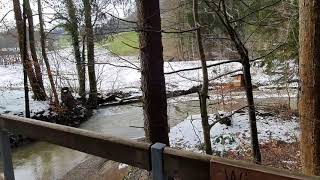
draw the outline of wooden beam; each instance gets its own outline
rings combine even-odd
[[[178,179],[189,180],[209,180],[210,178],[210,161],[212,156],[184,151],[174,149],[170,148],[166,148],[165,147],[163,156],[164,160],[164,169],[168,176],[170,177],[174,177]]]
[[[143,169],[151,170],[149,148],[150,150],[150,144],[139,142],[132,140],[127,140],[111,136],[104,135],[84,130],[41,121],[18,117],[0,115],[0,128],[7,131],[22,134],[35,139],[44,141],[76,150],[111,160],[124,163],[133,166]]]

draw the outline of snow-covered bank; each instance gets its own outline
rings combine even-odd
[[[250,130],[248,116],[247,112],[235,113],[232,117],[232,125],[228,126],[218,123],[212,128],[210,133],[213,149],[216,155],[222,155],[229,151],[238,151],[242,147],[246,147],[250,146]],[[299,125],[297,117],[293,117],[289,120],[282,120],[279,116],[268,114],[263,115],[258,113],[257,118],[257,122],[259,142],[262,144],[269,142],[273,140],[289,143],[296,142],[299,136]],[[197,152],[203,152],[203,135],[200,115],[190,115],[189,117],[170,130],[170,142],[171,146],[185,149]],[[210,117],[211,122],[214,116],[212,113]]]
[[[96,72],[98,83],[98,88],[104,91],[121,90],[128,91],[132,90],[136,91],[140,91],[140,78],[141,74],[139,70],[140,63],[137,57],[116,57],[112,56],[104,49],[96,48]],[[50,60],[52,71],[55,76],[55,80],[58,87],[71,86],[76,90],[77,86],[76,64],[71,49],[63,49],[55,52],[50,52],[48,56]],[[201,69],[198,69],[190,71],[186,71],[165,75],[168,91],[187,89],[191,88],[193,86],[200,85],[202,77]],[[23,86],[22,66],[18,64],[19,65],[4,66],[0,66],[0,88],[18,88]],[[277,79],[279,75],[275,75],[271,76],[266,74],[261,67],[256,67],[252,66],[252,76],[253,84],[258,85],[271,85],[273,80]],[[179,61],[175,62],[164,62],[164,73],[191,68],[201,67],[200,61]],[[218,76],[241,68],[241,63],[234,62],[209,68],[209,79],[213,79]],[[224,77],[210,81],[213,83],[223,83],[232,81],[234,79],[228,75]],[[221,60],[217,61],[208,61],[208,65],[210,65],[226,61],[227,60]],[[45,85],[49,88],[49,82],[46,75],[44,77]]]
[[[99,91],[104,93],[109,92],[122,91],[141,96],[140,81],[141,74],[139,70],[140,63],[137,57],[115,57],[110,55],[105,49],[97,48],[95,53],[97,82]],[[0,113],[7,111],[11,111],[17,113],[24,109],[23,94],[22,64],[17,64],[8,66],[0,66],[0,96]],[[77,92],[78,86],[76,66],[72,50],[68,48],[49,53],[48,56],[50,60],[55,82],[58,90],[62,87],[69,87],[75,92]],[[201,69],[187,71],[165,75],[166,81],[167,91],[186,90],[194,86],[200,85],[202,77]],[[258,85],[269,86],[274,85],[273,80],[277,79],[279,75],[267,75],[262,68],[252,66],[252,74],[253,84]],[[164,70],[166,73],[183,69],[201,67],[200,61],[180,61],[176,62],[164,62]],[[225,64],[209,68],[209,79],[213,79],[218,76],[241,68],[241,64],[234,61],[233,63]],[[260,97],[264,98],[273,97],[283,97],[288,95],[272,93],[268,89],[264,95],[260,93],[255,94],[255,98]],[[225,77],[211,81],[211,83],[225,83],[233,81],[234,77],[226,76]],[[245,98],[244,93],[240,94],[225,94],[224,98],[228,99],[237,98]],[[49,81],[44,70],[44,86],[50,91]],[[214,93],[209,96],[212,100],[220,98],[218,93]],[[31,108],[38,108],[38,102],[31,101]],[[209,61],[207,65],[215,64],[224,61]]]
[[[0,114],[3,113],[8,113],[12,115],[17,115],[25,112],[24,95],[24,91],[21,89],[14,89],[12,90],[0,90]],[[50,107],[47,101],[34,101],[32,98],[31,92],[29,97],[30,101],[30,108],[31,116],[38,112],[46,110]]]

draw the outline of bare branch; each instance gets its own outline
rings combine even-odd
[[[232,116],[236,113],[243,109],[247,108],[249,106],[246,106],[242,107],[234,111],[230,114],[224,117],[220,117],[220,115],[218,114],[216,115],[216,119],[218,119],[211,124],[210,125],[210,129],[216,124],[219,122],[221,122],[226,119],[231,117]]]
[[[217,76],[209,80],[210,81],[212,81],[220,78],[224,76],[232,74],[238,72],[242,71],[244,69],[240,68],[242,69],[239,69],[225,73]]]
[[[191,68],[182,69],[174,71],[163,73],[167,75],[168,74],[172,74],[180,72],[189,71],[197,70],[203,68],[201,66],[197,67]],[[217,63],[209,65],[207,65],[207,68],[209,68],[220,65],[225,64],[236,62],[240,63],[240,59],[236,60],[232,60],[224,61]]]

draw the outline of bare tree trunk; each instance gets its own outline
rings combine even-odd
[[[196,36],[201,63],[202,67],[203,79],[203,83],[201,88],[201,92],[199,93],[200,105],[200,109],[202,121],[202,125],[204,137],[205,147],[206,153],[211,155],[212,154],[212,150],[210,136],[210,126],[208,120],[207,106],[208,90],[209,83],[208,76],[207,66],[206,62],[206,58],[202,42],[202,38],[200,26],[199,21],[198,4],[198,0],[193,0],[193,9],[194,23],[196,27],[199,27],[196,31]]]
[[[91,15],[91,9],[92,11],[91,4],[91,0],[83,0],[84,7],[85,13],[85,21],[86,31],[87,45],[87,49],[88,69],[89,81],[90,89],[89,104],[91,108],[96,108],[97,106],[97,85],[95,71],[94,49],[94,37],[92,24]]]
[[[33,14],[31,9],[29,0],[24,0],[25,2],[26,13],[28,22],[29,41],[30,51],[31,51],[31,55],[33,62],[36,77],[39,84],[39,85],[43,91],[43,95],[46,96],[43,81],[42,74],[41,70],[37,56],[36,49],[35,40],[34,29],[33,18]]]
[[[13,0],[14,13],[16,22],[16,26],[18,33],[19,46],[20,52],[21,60],[25,68],[24,68],[27,72],[28,78],[30,82],[34,96],[35,100],[43,100],[47,97],[42,93],[42,90],[37,81],[33,67],[31,60],[28,57],[27,47],[25,44],[26,38],[26,34],[24,31],[24,20],[23,22],[21,11],[20,4],[19,0]]]
[[[139,36],[140,46],[141,72],[141,79],[144,108],[143,106],[144,116],[144,127],[147,141],[154,143],[159,142],[169,145],[168,129],[167,106],[166,92],[163,63],[163,53],[162,38],[160,30],[161,30],[161,20],[160,15],[159,0],[137,0],[138,25],[140,32]]]
[[[40,38],[41,48],[43,59],[45,63],[49,80],[50,82],[51,87],[54,98],[55,104],[58,105],[59,105],[59,100],[55,84],[54,83],[53,77],[46,51],[46,36],[44,30],[44,25],[42,13],[42,9],[41,0],[37,0],[38,6],[39,21],[40,27]]]
[[[73,0],[66,0],[66,4],[69,18],[70,24],[69,30],[72,38],[73,49],[74,51],[76,63],[77,73],[78,71],[79,90],[79,95],[83,100],[86,99],[85,84],[85,67],[81,57],[80,49],[78,21],[76,16],[76,12]]]
[[[251,143],[253,155],[255,163],[260,164],[261,162],[261,156],[258,137],[256,119],[256,112],[254,102],[253,94],[252,79],[251,80],[250,62],[248,52],[246,48],[239,38],[237,34],[230,24],[229,25],[229,34],[236,47],[237,50],[242,60],[244,78],[245,84],[245,88],[249,112],[249,116],[251,135]]]
[[[22,60],[23,68],[24,85],[24,89],[25,105],[25,116],[26,118],[30,118],[30,111],[29,96],[28,79],[27,70],[27,66],[25,62],[25,59],[26,61],[28,55],[27,50],[27,40],[26,36],[27,32],[26,21],[25,3],[23,3],[23,39],[23,47],[21,47],[23,52]]]
[[[221,5],[222,5],[222,9],[223,11],[212,8],[207,2],[205,3],[214,10],[221,21],[227,30],[228,33],[237,50],[237,51],[240,56],[242,60],[241,62],[243,67],[244,78],[245,84],[245,88],[247,100],[249,111],[249,116],[251,135],[251,140],[252,150],[253,156],[255,163],[260,164],[261,162],[261,156],[258,137],[256,121],[255,104],[254,106],[253,90],[251,77],[250,66],[250,62],[248,52],[245,46],[242,42],[234,28],[229,21],[228,16],[226,10],[225,0],[222,0]]]
[[[300,44],[299,69],[301,90],[299,108],[301,131],[301,154],[303,170],[304,173],[310,175],[320,175],[320,102],[320,27],[320,5],[319,1],[307,0],[299,0],[300,28],[299,40]]]
[[[253,154],[253,156],[255,163],[260,164],[261,162],[261,156],[259,144],[257,128],[256,119],[256,111],[254,103],[253,92],[251,76],[249,58],[247,57],[242,57],[243,61],[243,69],[245,84],[245,88],[248,106],[249,112],[249,116],[251,135],[251,143]]]

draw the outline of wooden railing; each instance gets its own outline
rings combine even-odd
[[[5,167],[5,178],[12,180],[13,172],[7,168],[12,168],[10,149],[8,141],[7,132],[11,132],[28,136],[28,137],[66,147],[83,152],[111,160],[123,163],[150,171],[152,170],[151,153],[150,149],[152,144],[105,135],[80,129],[20,117],[0,116],[0,123],[1,137],[0,139],[2,155]],[[162,167],[161,171],[167,176],[185,180],[207,180],[211,179],[220,180],[248,180],[260,178],[262,180],[286,180],[297,179],[301,180],[312,179],[318,179],[320,178],[306,176],[295,173],[244,162],[223,159],[211,156],[184,151],[166,147],[162,151]]]

